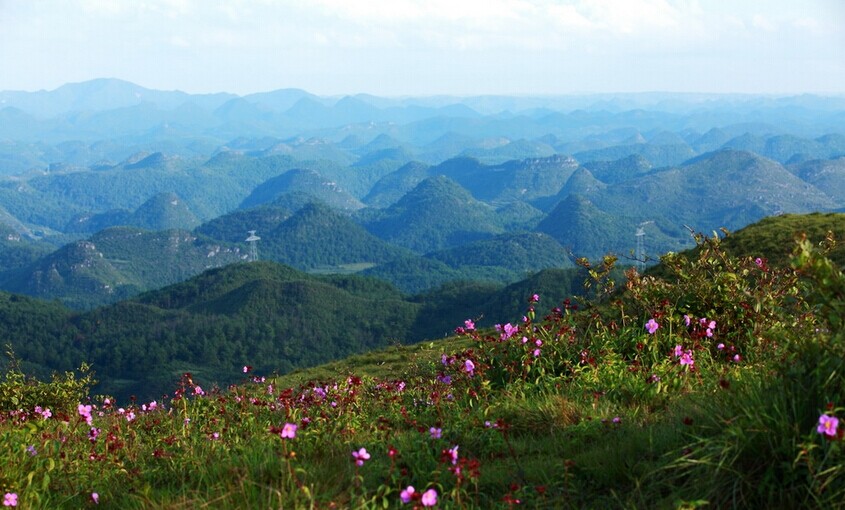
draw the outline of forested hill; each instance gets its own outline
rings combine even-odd
[[[125,395],[136,393],[151,397],[169,390],[182,372],[191,372],[200,380],[225,384],[241,376],[240,368],[247,363],[266,373],[290,371],[395,343],[407,343],[448,334],[467,317],[485,317],[478,323],[492,326],[493,322],[515,320],[519,307],[538,288],[547,289],[549,299],[558,301],[580,292],[585,274],[577,269],[542,271],[527,281],[507,287],[490,283],[457,282],[421,296],[408,297],[383,280],[355,275],[311,275],[273,262],[238,263],[207,271],[184,282],[87,312],[73,313],[58,304],[4,293],[0,302],[0,334],[10,342],[15,353],[33,373],[71,369],[83,361],[92,363],[102,384],[100,390]]]

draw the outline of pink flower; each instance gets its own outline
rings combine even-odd
[[[357,451],[352,451],[352,455],[356,465],[359,466],[363,466],[365,460],[369,460],[371,456],[366,450],[366,449],[362,447]]]
[[[450,460],[453,465],[457,463],[458,459],[458,449],[459,447],[460,446],[456,445],[446,451],[446,455]]]
[[[694,360],[692,356],[692,352],[689,350],[685,351],[680,357],[680,365],[685,366],[683,365],[687,365],[691,367],[694,365]]]
[[[829,437],[836,437],[839,421],[837,417],[824,414],[820,416],[818,423],[817,430],[819,434],[825,435]]]
[[[762,268],[764,263],[762,259],[763,258],[757,257],[754,261],[756,265],[758,268]]]
[[[538,294],[534,294],[531,299],[532,302],[539,302],[540,297],[539,296]]]
[[[3,502],[3,506],[16,507],[18,502],[18,495],[15,493],[5,493]]]
[[[674,348],[673,353],[674,357],[678,358],[679,357],[683,354],[683,349],[681,345],[676,345]]]
[[[649,334],[654,334],[660,326],[659,325],[653,318],[646,323],[645,327]]]
[[[502,328],[502,333],[499,338],[503,341],[507,340],[512,337],[516,333],[517,333],[519,328],[507,322]]]
[[[409,485],[404,489],[400,492],[400,498],[403,504],[406,504],[413,500],[415,492],[415,488]]]
[[[90,405],[86,405],[78,404],[78,413],[85,419],[87,424],[90,425],[92,424],[92,414],[91,416],[92,406]]]
[[[442,429],[440,428],[432,427],[429,429],[430,437],[436,439],[440,439],[442,435]]]
[[[469,319],[468,319],[464,321],[465,329],[467,331],[471,331],[475,330],[475,325],[473,321]]]
[[[429,489],[422,494],[421,502],[424,507],[429,507],[437,505],[437,493],[435,489]]]
[[[91,493],[91,498],[94,503],[97,504],[99,503],[99,497],[98,493],[94,492]]]
[[[686,326],[688,327],[690,325],[691,321],[691,319],[689,315],[685,314],[683,317],[685,325]]]
[[[201,396],[205,395],[205,393],[202,388],[198,385],[194,387],[194,395]]]
[[[290,423],[285,423],[280,433],[280,437],[284,439],[284,438],[291,439],[295,438],[296,432],[298,428],[296,424]]]
[[[464,367],[466,372],[471,376],[474,374],[475,365],[471,360],[467,360],[465,361],[465,365]]]
[[[533,351],[533,355],[535,358],[540,356],[541,352],[541,350],[540,349],[536,349]]]

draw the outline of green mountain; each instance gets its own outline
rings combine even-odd
[[[429,171],[434,175],[445,175],[470,191],[475,198],[494,204],[501,204],[516,201],[528,201],[542,197],[555,195],[578,167],[578,163],[570,157],[558,155],[548,157],[528,159],[513,160],[493,166],[484,165],[472,158],[457,158],[444,162]]]
[[[88,239],[71,243],[25,267],[6,272],[0,284],[4,290],[47,299],[58,299],[72,308],[87,308],[117,301],[146,290],[181,281],[207,269],[241,260],[242,255],[237,248],[231,248],[216,242],[198,237],[186,231],[174,230],[150,232],[133,227],[115,227],[100,232]]]
[[[367,195],[364,197],[363,202],[371,207],[380,208],[385,208],[395,203],[430,175],[428,166],[422,163],[416,162],[411,162],[404,165],[398,169],[386,175],[377,181]]]
[[[248,208],[272,202],[281,195],[293,192],[304,192],[312,195],[317,199],[334,208],[345,210],[355,210],[364,207],[358,200],[338,186],[336,182],[329,180],[313,170],[303,169],[294,169],[268,180],[256,187],[241,203],[241,208]]]
[[[539,223],[537,230],[547,234],[553,238],[576,257],[587,257],[593,259],[600,257],[606,253],[611,252],[626,254],[635,247],[633,234],[636,223],[626,218],[617,217],[601,210],[585,197],[570,194],[563,200]]]
[[[440,176],[426,179],[394,204],[370,217],[363,219],[364,225],[370,232],[394,244],[408,248],[420,254],[492,236],[503,231],[492,207],[475,199],[465,189],[449,178]]]
[[[236,210],[222,216],[213,219],[195,228],[194,232],[211,238],[230,243],[242,243],[248,236],[249,230],[256,230],[259,236],[277,227],[291,216],[291,212],[286,208],[274,206],[261,206],[253,208]]]
[[[387,243],[372,234],[346,216],[337,212],[324,204],[313,203],[305,206],[290,217],[272,229],[260,232],[259,250],[262,259],[271,260],[305,270],[321,269],[330,271],[350,267],[363,268],[410,256],[410,252]]]
[[[587,169],[592,173],[594,177],[607,184],[613,184],[637,177],[648,173],[653,169],[653,165],[644,157],[638,154],[634,154],[618,160],[612,161],[595,161],[584,163],[583,167]]]
[[[187,205],[177,194],[170,192],[156,194],[141,205],[127,220],[126,224],[148,230],[191,229],[197,226],[200,222]]]
[[[826,160],[814,160],[789,167],[790,170],[803,180],[811,184],[823,192],[834,200],[839,204],[845,204],[845,157],[840,157],[836,159]]]
[[[456,269],[478,266],[489,267],[498,267],[523,274],[547,268],[559,268],[572,267],[573,263],[565,249],[551,237],[542,233],[535,232],[516,234],[503,234],[490,239],[476,241],[457,247],[431,253],[427,257],[443,262]]]
[[[53,251],[53,247],[43,242],[33,240],[24,235],[20,234],[17,230],[0,222],[0,273],[29,265],[39,258]]]
[[[506,204],[498,208],[496,212],[506,231],[511,232],[534,230],[537,225],[545,215],[541,210],[525,202],[518,201]]]

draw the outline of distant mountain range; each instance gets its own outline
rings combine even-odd
[[[680,94],[594,95],[538,98],[480,97],[383,98],[365,95],[323,98],[294,88],[244,96],[151,90],[120,80],[101,79],[38,92],[0,92],[0,240],[0,288],[61,301],[76,308],[92,308],[190,278],[207,269],[244,259],[247,231],[257,230],[259,257],[313,273],[362,274],[381,278],[408,295],[425,292],[455,281],[510,284],[542,269],[571,267],[576,257],[598,258],[610,251],[633,264],[638,230],[649,265],[662,253],[690,247],[690,230],[737,229],[771,215],[845,210],[845,99],[834,97],[774,97]]]

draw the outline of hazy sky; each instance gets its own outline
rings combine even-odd
[[[199,0],[0,0],[0,90],[39,90],[100,77],[120,78],[151,88],[197,92],[227,91],[240,94],[294,87],[320,94],[370,93],[379,95],[488,94],[549,94],[656,91],[772,93],[845,93],[845,0]]]

